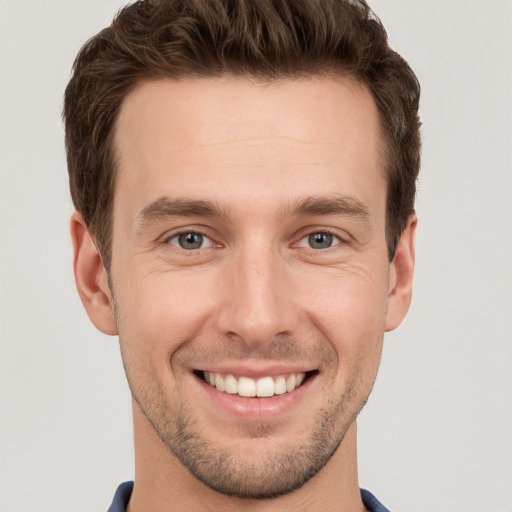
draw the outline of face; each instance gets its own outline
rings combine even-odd
[[[172,455],[197,478],[221,493],[249,497],[276,496],[300,487],[329,461],[369,395],[377,373],[384,331],[390,327],[388,296],[396,274],[388,261],[385,234],[386,183],[376,106],[368,92],[358,83],[325,79],[282,81],[264,84],[232,78],[159,81],[140,85],[124,102],[117,125],[116,140],[119,163],[114,202],[111,287],[124,364],[134,401]]]

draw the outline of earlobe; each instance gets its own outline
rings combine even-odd
[[[396,329],[404,319],[411,303],[413,278],[415,262],[415,237],[417,222],[417,216],[414,214],[409,217],[406,227],[403,232],[397,246],[394,258],[390,266],[390,273],[388,299],[385,328],[386,332]]]
[[[74,252],[74,272],[77,289],[82,302],[90,319],[99,330],[108,335],[117,335],[117,330],[114,317],[110,290],[108,284],[108,277],[101,256],[94,243],[82,217],[78,212],[74,212],[71,218],[70,229]]]

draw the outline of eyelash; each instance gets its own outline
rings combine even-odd
[[[164,243],[167,245],[172,245],[178,249],[188,252],[195,252],[202,249],[207,249],[214,246],[221,246],[218,244],[209,236],[203,232],[199,230],[194,230],[186,230],[175,233],[165,238]],[[200,247],[196,249],[186,249],[183,247],[179,247],[178,244],[173,244],[170,242],[174,239],[178,239],[182,236],[186,236],[189,235],[199,235],[205,239],[211,243],[206,247]]]
[[[164,244],[171,245],[179,250],[191,253],[217,246],[221,248],[221,244],[216,243],[212,238],[200,230],[196,230],[190,229],[191,230],[186,230],[175,233],[165,238]],[[305,248],[314,251],[314,252],[325,251],[341,244],[348,243],[344,240],[336,233],[328,229],[319,229],[317,230],[313,230],[306,233],[296,242],[292,246]],[[175,244],[171,243],[172,240],[177,239],[182,236],[186,236],[189,235],[199,235],[203,238],[202,243],[205,239],[209,241],[208,247],[203,247],[203,246],[195,248],[187,249],[179,245],[179,241]],[[333,239],[333,244],[324,248],[317,248],[306,245],[301,245],[301,242],[314,235],[330,235]]]
[[[321,251],[326,251],[346,242],[342,239],[340,235],[328,229],[319,229],[317,230],[313,230],[308,232],[303,236],[299,240],[295,245],[301,247],[312,250],[316,252]],[[330,235],[333,239],[332,243],[329,247],[323,248],[316,248],[309,246],[301,246],[300,243],[304,240],[314,235]]]

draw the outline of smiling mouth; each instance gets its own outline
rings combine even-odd
[[[256,379],[243,376],[237,377],[232,374],[224,374],[213,372],[196,370],[194,373],[205,382],[218,390],[218,391],[243,397],[253,397],[266,398],[293,392],[296,389],[305,383],[316,371],[293,373],[276,376],[267,376]]]

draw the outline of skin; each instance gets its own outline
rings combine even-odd
[[[371,391],[379,365],[384,333],[397,327],[407,312],[411,299],[416,218],[411,216],[391,263],[388,259],[385,237],[386,179],[377,110],[370,93],[359,83],[324,78],[280,81],[264,84],[231,77],[141,83],[124,101],[117,124],[116,140],[119,163],[114,202],[112,260],[110,284],[100,256],[80,215],[75,212],[71,221],[77,287],[90,318],[102,332],[119,336],[126,373],[133,396],[136,467],[135,485],[128,511],[290,510],[363,511],[357,479],[355,419]],[[230,371],[256,376],[296,370],[312,372],[304,386],[286,396],[292,403],[284,408],[281,398],[270,413],[263,399],[233,399],[237,406],[249,403],[247,415],[219,405],[217,392],[195,375],[194,370]],[[180,246],[179,234],[202,233],[203,247],[189,251]],[[311,233],[332,234],[332,244],[326,248],[311,247]]]

